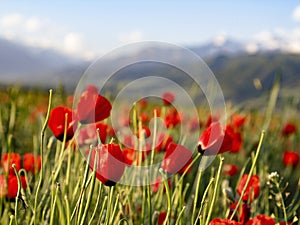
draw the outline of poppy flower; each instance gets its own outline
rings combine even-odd
[[[1,165],[5,173],[6,173],[10,174],[15,175],[14,169],[13,169],[12,165],[14,164],[16,165],[16,169],[17,171],[20,170],[21,164],[21,158],[19,154],[17,153],[13,153],[13,152],[11,153],[6,153],[2,155]]]
[[[250,179],[249,183],[243,196],[242,195],[242,200],[244,201],[248,201],[248,199],[250,203],[259,196],[260,192],[260,181],[259,176],[255,175],[252,175]],[[240,181],[237,190],[237,192],[240,196],[248,178],[248,174],[244,174]]]
[[[109,186],[114,186],[121,178],[124,172],[125,166],[125,159],[122,152],[120,147],[116,144],[113,143],[109,144],[100,144],[93,149],[92,150],[90,162],[90,167],[93,171],[95,161],[97,161],[96,174],[96,178],[101,181],[104,185]],[[97,160],[95,160],[96,154],[96,150],[97,152]]]
[[[292,223],[288,222],[287,223],[285,222],[280,222],[279,225],[292,225]]]
[[[78,121],[79,121],[84,124],[93,123],[101,121],[109,117],[110,116],[110,112],[112,108],[111,103],[104,97],[99,94],[98,93],[98,88],[92,85],[89,85],[85,91],[80,96],[76,110],[76,114]]]
[[[237,174],[238,173],[238,169],[236,165],[234,164],[225,164],[223,167],[223,171],[222,171],[224,175],[231,176],[233,176]]]
[[[148,104],[148,102],[146,98],[143,98],[139,100],[138,103],[141,108],[146,108]]]
[[[207,119],[206,123],[206,127],[208,127],[212,124],[211,123],[215,122],[219,122],[219,117],[210,115]]]
[[[300,158],[300,154],[294,151],[285,151],[283,155],[283,162],[285,166],[289,166],[296,167],[298,165]]]
[[[163,92],[162,100],[163,98],[163,103],[166,105],[170,105],[174,102],[175,98],[175,95],[173,93],[169,92],[165,92],[164,94]]]
[[[38,172],[40,170],[41,166],[41,157],[39,156],[37,156],[31,153],[27,153],[23,155],[23,168],[28,172],[32,172],[34,174]]]
[[[100,139],[102,143],[105,143],[107,135],[107,125],[101,122],[99,122],[95,124],[90,124],[82,126],[79,131],[77,140],[77,144],[80,146],[93,144],[97,143],[98,136],[97,131],[97,129],[99,129]]]
[[[158,152],[166,150],[167,146],[172,142],[173,142],[173,138],[168,134],[164,133],[160,133],[157,137],[156,146],[155,145],[155,150]]]
[[[140,161],[139,157],[140,157],[139,153],[140,151],[132,149],[133,148],[126,148],[122,149],[122,151],[124,156],[125,162],[128,165],[132,165],[132,164],[135,160],[137,161],[137,165],[140,165]],[[142,156],[141,160],[143,161],[145,160],[148,153],[148,151],[143,151],[142,150],[141,155],[142,153],[141,158]]]
[[[245,224],[248,225],[275,225],[275,223],[274,219],[268,216],[262,215],[258,215],[252,219],[251,219]]]
[[[63,141],[65,126],[65,116],[67,113],[67,126],[66,141],[67,141],[73,138],[74,134],[75,127],[75,122],[72,117],[72,111],[70,108],[62,106],[58,106],[51,110],[49,119],[48,124],[48,126],[51,130],[53,134],[58,140]]]
[[[8,191],[7,196],[10,198],[15,198],[17,196],[18,186],[18,182],[17,177],[13,175],[9,175],[8,178]],[[27,185],[26,180],[24,176],[20,176],[21,184],[23,189],[25,190],[27,187]]]
[[[221,124],[218,122],[214,122],[203,132],[198,141],[198,152],[202,154],[208,155],[212,155],[219,154],[230,151],[235,152],[237,152],[240,148],[242,143],[241,140],[239,133],[234,133],[233,128],[227,125],[225,129],[226,130],[222,129]]]
[[[286,123],[281,132],[282,136],[286,137],[291,135],[297,131],[297,130],[296,126],[292,123],[288,122],[290,123]]]
[[[234,221],[235,220],[224,219],[218,218],[213,219],[212,221],[210,221],[209,225],[242,225],[242,223]]]
[[[233,114],[231,117],[231,122],[232,126],[238,129],[243,126],[245,122],[247,117],[243,115],[237,114]]]
[[[148,123],[150,120],[150,118],[148,114],[144,112],[139,115],[139,120],[143,123]]]
[[[246,203],[243,203],[243,204],[239,206],[237,213],[238,213],[238,218],[235,214],[234,219],[235,220],[239,220],[242,224],[246,224],[246,222],[250,219],[251,211],[251,206]],[[236,206],[237,202],[235,202],[230,205],[230,212],[229,216],[230,218]]]
[[[162,169],[170,174],[174,174],[176,173],[181,174],[185,171],[192,161],[192,152],[183,146],[178,144],[172,143],[170,143],[167,147],[165,155],[161,165]]]
[[[7,181],[6,182],[6,178],[4,175],[0,175],[0,197],[3,197],[14,198],[17,196],[18,186],[18,181],[16,176],[14,175],[10,175],[7,177]],[[27,187],[26,180],[24,176],[20,176],[21,184],[23,189],[26,189]]]
[[[160,176],[158,176],[155,181],[155,183],[151,185],[152,191],[153,193],[157,193],[159,189],[160,186],[163,185],[164,185],[163,182],[163,178]],[[168,186],[171,187],[171,181],[172,180],[168,179]],[[165,189],[165,185],[164,187],[164,191],[166,191]]]
[[[179,124],[180,124],[181,120],[181,118],[177,110],[173,108],[169,109],[165,116],[164,121],[167,128],[174,127]]]
[[[158,218],[157,225],[163,225],[166,218],[167,214],[166,212],[160,212]]]
[[[141,129],[141,130],[140,132],[140,128],[139,126],[137,137],[140,138],[140,133],[144,133],[145,137],[146,138],[150,137],[151,133],[150,128],[147,126],[143,125]]]

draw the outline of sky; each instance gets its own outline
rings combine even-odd
[[[262,42],[272,48],[276,48],[279,44],[278,39],[285,39],[284,45],[291,50],[300,52],[300,2],[289,0],[264,0],[240,1],[236,0],[186,1],[169,0],[161,1],[156,0],[148,1],[98,1],[94,0],[76,1],[56,1],[20,0],[8,1],[0,1],[0,37],[34,47],[53,49],[72,56],[89,59],[102,55],[118,47],[132,42],[149,40],[154,41],[161,41],[179,45],[189,46],[201,44],[212,41],[221,43],[228,38],[244,41],[249,41],[249,50],[255,50],[255,44]]]

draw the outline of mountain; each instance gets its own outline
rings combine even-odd
[[[21,85],[38,85],[45,86],[56,85],[60,83],[66,83],[71,81],[72,85],[76,84],[84,70],[88,66],[90,62],[86,62],[79,59],[70,57],[54,51],[46,49],[36,48],[29,47],[0,38],[0,83],[6,84],[17,83]]]
[[[277,49],[270,51],[262,46],[253,53],[249,54],[244,43],[222,37],[205,44],[187,47],[192,51],[203,58],[215,75],[223,91],[226,100],[230,100],[236,102],[243,102],[249,99],[256,99],[270,90],[275,76],[279,71],[282,71],[282,96],[296,96],[300,97],[299,89],[300,85],[300,55],[296,54],[292,54]],[[91,62],[64,55],[56,51],[29,47],[0,38],[0,84],[16,84],[27,86],[41,86],[47,88],[54,87],[61,83],[69,90],[73,92],[81,76]],[[176,80],[178,84],[185,84],[190,85],[191,80],[187,79],[182,76],[181,72],[173,68],[167,68],[157,67],[156,71],[148,65],[138,65],[139,72],[135,71],[136,68],[130,67],[124,69],[123,74],[115,77],[110,80],[110,87],[114,86],[114,82],[122,82],[139,78],[145,74],[165,74]],[[125,62],[129,55],[123,55],[108,60],[105,65],[101,68],[103,72],[113,62]],[[172,49],[167,49],[159,56],[170,57],[179,57]],[[147,55],[157,56],[157,49],[147,49]],[[139,58],[139,52],[135,52],[131,57]]]

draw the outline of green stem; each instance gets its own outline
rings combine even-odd
[[[170,190],[168,182],[168,178],[162,169],[160,167],[159,172],[161,173],[164,180],[164,185],[166,190],[167,200],[167,212],[166,217],[163,224],[164,225],[168,224],[170,220],[171,212],[171,197]]]
[[[286,225],[288,225],[288,223],[286,209],[282,194],[280,189],[279,182],[276,181],[276,187],[280,196],[281,204],[282,204],[282,208],[284,216],[284,218]]]
[[[15,224],[18,225],[18,220],[17,222],[18,216],[18,202],[21,189],[21,184],[22,186],[21,182],[20,177],[16,168],[16,165],[14,164],[12,164],[12,166],[14,170],[15,174],[17,178],[18,187],[17,192],[15,206],[15,217],[14,215],[15,220]]]
[[[212,184],[214,180],[214,178],[211,178],[211,179],[205,190],[203,194],[202,199],[200,206],[200,208],[198,214],[194,223],[194,225],[196,225],[200,217],[202,210],[203,209],[205,200],[211,185],[212,185]]]
[[[50,115],[50,112],[52,100],[52,89],[50,89],[49,92],[49,100],[47,112],[46,116],[45,121],[42,128],[40,138],[40,155],[42,163],[39,179],[37,186],[35,197],[34,206],[33,217],[34,225],[37,225],[36,216],[37,218],[37,204],[39,191],[41,187],[43,176],[43,167],[44,163],[43,158],[43,154],[44,140],[45,130],[46,130]]]
[[[241,204],[242,200],[242,198],[244,195],[248,186],[252,175],[258,158],[262,145],[265,133],[264,129],[261,133],[260,139],[255,156],[252,163],[250,170],[248,174],[248,177],[245,185],[243,189],[237,204],[236,205],[234,210],[230,218],[230,220],[232,220],[238,209],[240,204]]]
[[[195,219],[196,211],[197,204],[199,192],[201,179],[203,171],[202,170],[201,168],[200,171],[198,175],[197,183],[194,199],[193,208],[192,213],[191,224],[193,224]]]
[[[70,225],[71,220],[70,215],[70,208],[68,198],[66,194],[64,197],[64,198],[66,206],[66,213],[67,221],[67,225]]]
[[[179,214],[176,222],[175,225],[179,225],[181,221],[182,216],[186,208],[186,206],[183,206],[183,207],[180,212]]]
[[[108,198],[107,209],[105,221],[105,225],[109,225],[110,217],[109,219],[110,215],[111,208],[113,196],[114,186],[110,187],[109,186]]]
[[[54,219],[55,210],[56,206],[57,197],[60,185],[58,183],[56,186],[56,190],[53,204],[51,210],[50,219],[50,223],[48,224],[53,225]]]
[[[213,196],[211,201],[210,206],[207,217],[206,216],[206,221],[205,225],[208,225],[209,224],[212,213],[216,199],[217,193],[218,193],[219,183],[222,167],[224,159],[224,158],[220,156],[220,158],[219,156],[220,162],[217,174],[216,181],[214,189]]]

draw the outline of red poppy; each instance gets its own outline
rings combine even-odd
[[[183,146],[178,144],[172,143],[170,143],[167,148],[164,158],[161,165],[162,169],[170,174],[174,174],[176,173],[181,174],[185,171],[192,161],[192,152]]]
[[[84,124],[98,122],[103,120],[109,117],[110,116],[110,112],[112,108],[111,103],[104,97],[99,94],[98,93],[98,88],[92,85],[89,85],[86,90],[82,94],[79,99],[76,111],[77,120]]]
[[[240,132],[235,132],[233,128],[232,127],[228,125],[227,127],[226,125],[226,133],[228,133],[232,138],[232,146],[230,152],[235,153],[239,152],[240,148],[241,150],[242,142],[242,136]]]
[[[162,97],[163,101],[164,104],[166,105],[170,105],[174,102],[175,98],[175,95],[173,93],[169,92],[165,92]]]
[[[296,167],[298,165],[300,158],[300,154],[294,151],[285,151],[283,155],[283,162],[285,166],[289,166]]]
[[[19,154],[17,153],[13,153],[14,152],[10,153],[6,153],[2,155],[1,165],[5,173],[9,173],[10,174],[15,175],[14,169],[13,169],[12,165],[15,164],[17,172],[19,169],[20,171],[21,163],[21,158]]]
[[[297,130],[296,126],[292,123],[290,123],[290,122],[286,124],[283,128],[281,132],[282,136],[286,136],[285,137],[289,136],[297,131]]]
[[[242,200],[251,202],[259,196],[260,192],[260,181],[259,176],[255,175],[252,175],[250,179],[249,183],[243,196],[242,195]],[[248,174],[244,174],[238,186],[237,191],[238,194],[241,195],[245,185],[248,178]]]
[[[216,218],[212,220],[209,224],[210,225],[242,225],[242,223],[234,221],[235,220],[224,219],[218,218]]]
[[[225,164],[223,167],[223,174],[229,176],[233,176],[237,174],[238,173],[238,169],[236,165],[234,164]]]
[[[247,117],[243,115],[237,114],[233,114],[231,117],[231,122],[232,126],[238,129],[243,126],[245,122]]]
[[[220,123],[218,122],[214,122],[203,132],[198,141],[198,152],[202,154],[208,155],[212,155],[219,154],[230,151],[235,152],[237,152],[240,148],[242,143],[241,140],[239,133],[234,133],[233,128],[229,126],[226,126],[225,130],[223,130]]]
[[[285,222],[280,222],[279,225],[292,225],[292,223],[288,222],[287,223]]]
[[[118,144],[110,143],[112,144],[100,144],[93,149],[91,155],[90,163],[90,167],[93,171],[94,167],[94,165],[96,153],[97,150],[98,157],[97,159],[96,176],[104,185],[109,186],[114,186],[121,178],[124,172],[125,166],[125,160],[122,152]]]
[[[166,212],[160,212],[158,218],[157,225],[163,225],[166,218],[167,214]]]
[[[41,166],[41,157],[39,156],[37,156],[31,153],[27,153],[23,155],[23,168],[28,172],[32,172],[34,174],[38,172],[40,170]]]
[[[143,98],[139,100],[138,103],[139,104],[141,108],[146,108],[148,104],[148,102],[146,98]]]
[[[161,113],[161,108],[157,106],[155,106],[154,108],[153,106],[152,112],[152,116],[154,116],[155,114],[154,112],[156,111],[156,115],[158,117],[160,117]]]
[[[155,183],[151,185],[152,191],[154,193],[158,192],[160,186],[163,185],[164,185],[163,180],[161,176],[158,176],[155,181]],[[168,185],[170,189],[171,186],[171,181],[172,180],[168,179]],[[166,191],[165,188],[164,186],[164,191]]]
[[[245,224],[248,225],[275,225],[275,223],[274,219],[268,216],[262,215],[258,215],[252,219],[251,219]]]
[[[246,222],[250,219],[251,211],[251,206],[246,203],[243,203],[243,204],[239,206],[237,213],[238,213],[238,218],[235,214],[234,219],[235,220],[239,220],[242,224],[246,224]],[[230,218],[236,206],[237,202],[235,202],[230,205],[230,212],[229,216]]]
[[[128,165],[132,165],[132,164],[136,159],[136,164],[139,165],[140,165],[140,162],[139,157],[140,157],[139,153],[140,151],[132,149],[133,148],[126,148],[122,149],[122,151],[124,156],[125,162]],[[141,160],[143,161],[145,160],[147,155],[149,151],[143,151],[142,150],[141,155],[142,153],[141,158],[142,156]]]
[[[151,133],[150,128],[146,126],[143,125],[141,129],[141,130],[140,132],[140,127],[138,131],[137,137],[140,138],[140,133],[144,133],[145,137],[146,138],[150,137]]]
[[[10,198],[15,198],[17,196],[18,186],[18,182],[17,177],[13,175],[9,175],[8,178],[8,191],[7,196]],[[27,185],[26,180],[24,176],[20,176],[21,184],[23,189],[25,190],[27,187]]]
[[[215,122],[219,122],[219,117],[210,115],[207,119],[206,123],[206,127],[208,127],[212,124],[211,123]]]
[[[77,144],[80,146],[93,144],[97,143],[98,136],[97,131],[97,129],[99,129],[100,139],[102,143],[105,143],[107,135],[107,125],[101,122],[99,122],[95,124],[89,124],[84,126],[80,128],[77,140]]]
[[[166,150],[167,146],[173,141],[173,139],[169,134],[161,133],[158,136],[157,134],[157,139],[156,143],[155,150],[158,152]]]
[[[165,117],[164,121],[167,128],[174,127],[179,124],[180,124],[181,120],[181,118],[177,110],[173,108],[170,108],[166,114]]]
[[[73,138],[74,134],[75,124],[76,126],[75,122],[72,117],[72,111],[70,108],[62,106],[58,106],[51,110],[50,115],[49,122],[48,120],[48,125],[51,130],[53,134],[58,140],[63,141],[65,126],[65,117],[67,113],[68,118],[67,119],[67,128],[66,141],[67,141]]]
[[[147,113],[144,112],[139,115],[139,120],[143,123],[148,123],[150,120],[150,118]]]
[[[4,175],[0,175],[0,197],[5,197],[14,198],[17,196],[18,186],[18,181],[16,176],[14,175],[10,175],[7,177],[7,181],[6,183],[6,178]],[[20,176],[21,184],[23,189],[26,189],[27,187],[26,180],[24,176]]]

